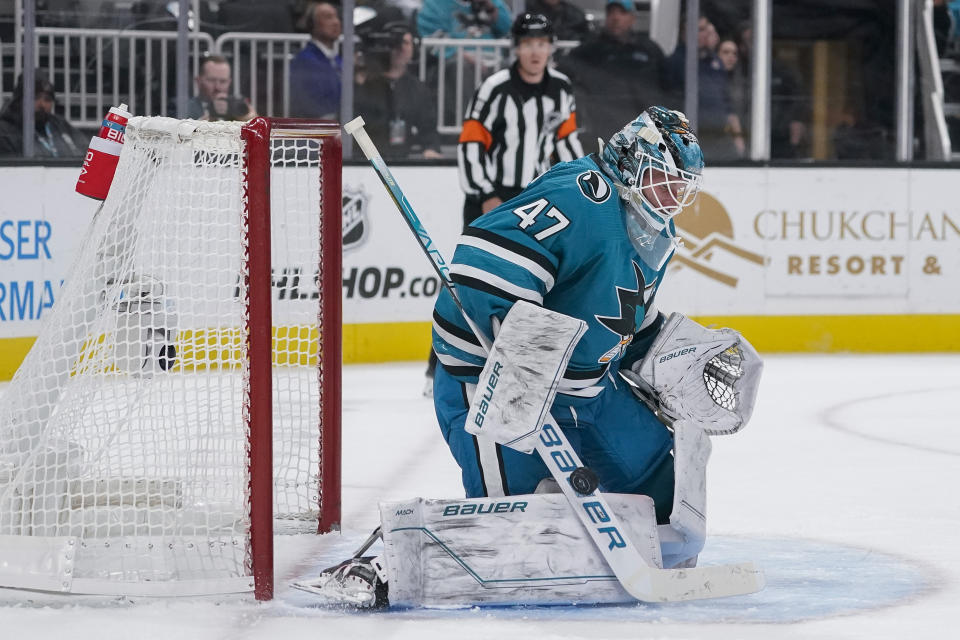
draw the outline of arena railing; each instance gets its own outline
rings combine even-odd
[[[448,135],[459,133],[464,112],[474,90],[488,75],[510,64],[512,41],[508,39],[458,39],[429,37],[421,39],[419,58],[419,78],[436,92],[437,116],[437,131]],[[579,41],[557,41],[556,46],[558,53],[567,51],[579,45]],[[448,94],[452,94],[452,99],[448,99]]]
[[[946,161],[953,159],[952,147],[946,120],[947,110],[942,73],[951,70],[943,68],[937,49],[933,26],[933,5],[928,2],[920,2],[915,9],[919,15],[916,24],[916,48],[918,58],[920,93],[924,127],[923,135],[928,159]],[[960,115],[960,111],[949,115]],[[905,99],[911,99],[908,92]],[[949,65],[953,60],[947,60]]]
[[[173,31],[143,31],[82,29],[38,27],[36,31],[36,66],[45,71],[58,90],[57,99],[67,118],[77,127],[95,127],[99,125],[105,112],[110,106],[126,102],[131,112],[137,114],[167,114],[169,102],[176,97],[176,49],[177,33]],[[209,34],[199,32],[189,34],[193,75],[197,74],[201,54],[213,50],[214,40]]]
[[[176,31],[158,31],[100,30],[40,27],[36,31],[36,66],[44,70],[60,91],[58,101],[73,124],[80,127],[97,127],[108,107],[125,101],[133,114],[172,114],[176,77]],[[306,34],[228,32],[215,39],[205,32],[190,33],[192,77],[197,75],[202,53],[216,53],[225,56],[232,64],[233,93],[248,97],[258,114],[279,117],[290,117],[290,62],[310,37]],[[458,134],[465,108],[474,90],[487,76],[510,64],[512,44],[511,40],[422,38],[416,73],[435,92],[437,109],[437,131],[447,134]],[[564,52],[578,45],[577,41],[559,41],[556,48]]]
[[[290,117],[290,61],[310,38],[309,34],[282,34],[235,32],[227,32],[216,38],[215,51],[231,61],[234,93],[248,97],[257,113],[277,117]]]

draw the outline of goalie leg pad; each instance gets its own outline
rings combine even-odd
[[[712,448],[709,436],[697,425],[686,421],[674,422],[674,461],[675,477],[674,500],[669,524],[659,527],[664,567],[695,566],[696,558],[704,546],[706,535],[706,468]]]
[[[619,583],[562,494],[529,494],[496,499],[440,500],[419,499],[380,505],[390,600],[393,605],[420,606],[446,606],[636,602]],[[641,495],[604,494],[612,508],[629,529],[629,534],[648,565],[662,567],[652,499]]]

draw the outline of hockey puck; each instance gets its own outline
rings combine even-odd
[[[569,481],[573,489],[578,493],[582,495],[586,495],[594,492],[597,488],[599,483],[597,475],[590,469],[586,467],[578,467],[569,475]]]
[[[166,344],[161,347],[159,354],[158,361],[160,369],[164,371],[171,370],[175,365],[177,356],[175,344]]]

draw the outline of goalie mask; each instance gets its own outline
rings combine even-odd
[[[608,173],[614,178],[620,197],[627,203],[625,222],[630,241],[641,256],[648,259],[648,265],[658,270],[670,255],[674,245],[674,229],[670,222],[682,209],[694,202],[700,190],[704,163],[702,151],[686,117],[680,112],[655,106],[648,109],[618,132],[603,147],[601,155]]]

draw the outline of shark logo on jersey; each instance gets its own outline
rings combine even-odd
[[[641,325],[644,315],[654,297],[656,281],[647,284],[640,268],[636,262],[632,262],[634,269],[638,288],[632,290],[620,287],[616,287],[620,308],[620,316],[594,316],[599,322],[619,336],[620,342],[598,359],[598,363],[604,364],[621,357],[632,340],[634,334]]]
[[[605,201],[609,198],[611,191],[609,184],[604,179],[600,173],[594,170],[590,170],[578,175],[577,180],[578,187],[583,195],[595,203],[601,203]]]

